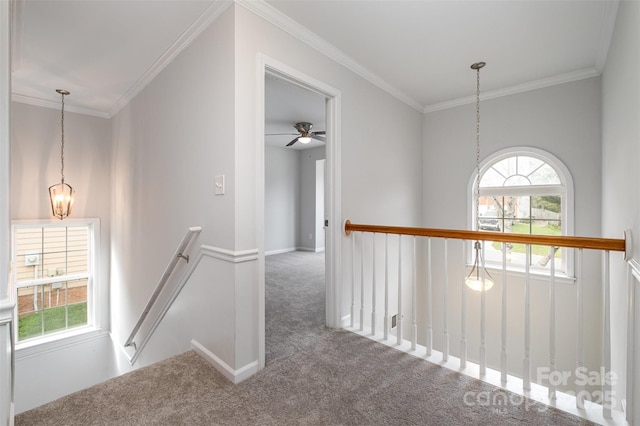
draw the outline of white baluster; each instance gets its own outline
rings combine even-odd
[[[549,321],[549,363],[550,377],[553,377],[556,369],[556,325],[555,304],[556,300],[555,265],[555,247],[550,247],[550,276],[549,293],[550,305],[549,312],[550,316]],[[549,400],[556,400],[556,387],[554,379],[549,381]]]
[[[396,323],[397,327],[397,343],[399,346],[402,342],[402,281],[401,277],[402,251],[402,237],[403,236],[399,235],[398,240],[398,302],[397,300],[398,306],[397,319]]]
[[[376,276],[375,271],[376,261],[375,238],[376,233],[372,233],[372,243],[373,247],[372,250],[372,302],[371,325],[371,333],[374,337],[376,333]]]
[[[463,274],[461,282],[461,330],[460,353],[460,369],[466,369],[467,351],[466,328],[466,317],[467,305],[466,301],[467,287],[465,281],[465,277],[467,276],[466,265],[467,254],[466,250],[466,246],[464,241],[462,245],[463,265]]]
[[[504,387],[507,382],[507,272],[506,266],[507,262],[507,247],[506,243],[502,243],[502,302],[501,325],[501,383]]]
[[[444,310],[443,323],[443,336],[444,340],[443,355],[443,361],[447,363],[449,356],[449,344],[448,321],[448,288],[449,284],[448,273],[448,240],[444,238],[444,277],[443,300]]]
[[[525,328],[524,333],[524,348],[523,371],[523,390],[528,392],[531,388],[531,374],[530,351],[530,282],[530,261],[531,245],[526,243],[525,272],[525,285],[524,316],[525,314],[524,323]]]
[[[606,419],[612,419],[611,390],[611,383],[610,379],[611,365],[611,338],[610,334],[611,330],[610,317],[610,251],[603,252],[604,260],[604,321],[603,352],[604,374],[602,386],[603,398],[603,417]]]
[[[416,238],[417,237],[413,236],[413,256],[412,279],[412,327],[411,332],[412,336],[411,341],[411,349],[416,351],[417,341],[417,284],[416,280],[417,276],[417,257],[416,242]]]
[[[352,232],[351,239],[352,237],[352,274],[351,297],[351,312],[350,325],[353,329],[355,318],[355,293],[356,271],[355,273],[356,267],[356,246],[355,242],[356,236],[355,232]]]
[[[364,265],[365,243],[364,245],[365,236],[364,231],[361,235],[361,262],[360,266],[361,276],[361,289],[360,312],[360,321],[359,330],[362,331],[364,330]]]
[[[631,266],[627,264],[628,276],[628,295],[627,314],[628,318],[627,323],[627,377],[635,377],[635,323],[636,319],[635,312],[635,291],[636,281]],[[634,390],[634,380],[627,380],[626,387],[627,395],[626,419],[629,424],[634,424]]]
[[[482,262],[481,277],[482,281],[481,298],[481,308],[480,331],[480,344],[479,357],[480,377],[484,377],[486,374],[486,291],[485,287],[486,281],[485,256],[485,241],[482,241],[481,249],[482,253]]]
[[[583,264],[583,249],[578,249],[578,254],[576,266],[576,287],[577,309],[577,355],[576,368],[582,370],[584,367],[584,350],[583,327],[584,312],[583,303],[582,262]],[[584,387],[581,380],[576,386],[576,404],[577,408],[582,409],[584,408],[584,400],[585,396]]]
[[[388,234],[385,234],[385,285],[384,316],[384,339],[387,340],[389,336],[389,290],[388,269],[389,271],[388,262]]]
[[[432,313],[433,309],[432,296],[432,278],[431,239],[430,236],[427,240],[427,254],[426,252],[427,259],[427,306],[426,343],[426,355],[431,357],[432,351],[432,340],[433,334]]]

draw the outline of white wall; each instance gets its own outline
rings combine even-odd
[[[600,81],[598,77],[481,102],[481,158],[501,149],[514,146],[528,146],[542,149],[558,157],[569,169],[575,185],[575,235],[600,236],[601,169],[600,122]],[[470,196],[467,184],[475,169],[475,104],[426,114],[424,120],[424,226],[438,228],[469,229]],[[586,366],[597,370],[601,360],[601,292],[599,255],[586,251],[584,264],[586,316],[585,324]],[[570,371],[574,369],[576,340],[572,332],[576,319],[575,284],[561,284],[558,290],[558,368]],[[533,281],[531,311],[535,315],[532,336],[532,362],[534,379],[536,366],[548,366],[548,288],[545,283]],[[517,375],[522,370],[523,348],[523,279],[509,278],[509,369]],[[499,368],[500,328],[500,300],[501,282],[487,294],[488,311],[487,359],[490,367]],[[468,298],[468,329],[469,359],[477,361],[479,344],[479,297],[472,295]],[[454,285],[449,297],[451,353],[458,356],[460,344],[460,287]],[[442,269],[442,243],[434,240],[434,299],[443,300],[440,285],[444,277]],[[449,263],[461,267],[449,270],[449,283],[462,282],[462,247],[458,244],[450,244]],[[434,311],[434,345],[442,346],[442,303],[436,303]],[[490,63],[482,72],[491,73]],[[470,82],[474,77],[470,70]]]
[[[620,238],[627,227],[633,230],[634,258],[637,262],[640,243],[640,171],[638,164],[640,155],[640,3],[633,1],[620,1],[615,30],[602,79],[602,184],[603,188],[602,209],[602,230],[605,237]],[[612,284],[611,292],[612,332],[612,345],[615,349],[612,355],[612,371],[616,372],[619,379],[613,389],[618,401],[626,397],[626,384],[628,379],[640,384],[640,375],[638,371],[635,378],[628,377],[626,366],[627,320],[628,287],[624,262],[619,256],[612,256],[611,268]],[[636,386],[634,419],[640,418],[640,394]],[[636,368],[640,363],[639,352],[635,350]]]
[[[0,7],[0,159],[0,319],[5,320],[7,316],[13,316],[8,304],[9,300],[10,248],[10,116],[11,80],[11,2],[1,2]],[[10,376],[11,364],[10,355],[6,349],[9,339],[9,333],[8,326],[0,326],[0,343],[3,349],[0,353],[0,373],[4,378],[4,383],[0,384],[0,423],[6,424],[10,423],[12,409],[10,391],[10,382],[6,378]]]
[[[316,162],[325,158],[325,147],[318,147],[316,148],[299,151],[300,165],[300,224],[300,230],[298,243],[298,247],[308,251],[315,251],[318,239],[324,238],[323,233],[318,235],[316,216],[317,201],[318,195],[316,192]],[[324,194],[321,194],[323,200]]]
[[[75,338],[71,338],[48,345],[48,350],[44,351],[40,348],[31,348],[18,351],[16,361],[15,403],[17,414],[107,380],[113,376],[113,350],[108,333],[99,333]]]
[[[201,226],[203,230],[192,246],[196,248],[205,244],[233,252],[235,248],[235,215],[236,203],[234,105],[234,9],[228,9],[168,66],[137,96],[113,118],[112,277],[112,328],[115,342],[121,346],[131,330],[187,229],[192,226]],[[205,333],[204,343],[231,367],[235,367],[234,304],[237,269],[243,266],[230,262],[221,262],[214,267],[206,263],[191,279],[173,310],[182,315],[167,317],[154,336],[153,350],[146,348],[141,364],[190,349],[189,340],[195,336],[185,336],[185,329],[180,330],[181,336],[176,335],[178,326],[199,324],[199,334]],[[218,175],[225,175],[225,195],[214,195],[214,178]],[[198,307],[206,300],[212,313],[206,316]],[[226,313],[224,321],[213,321],[222,313]]]
[[[102,301],[109,301],[109,254],[111,173],[110,168],[111,128],[109,120],[73,113],[65,112],[65,180],[77,190],[72,217],[100,218],[100,259],[96,283]],[[60,180],[60,111],[13,102],[11,106],[12,110],[11,168],[11,216],[13,220],[34,219],[52,220],[47,187]],[[17,351],[16,374],[16,411],[20,412],[107,379],[111,370],[111,352],[99,350],[107,339],[79,340],[68,346],[52,346],[38,354],[23,350]],[[104,330],[109,331],[109,306],[106,302],[101,308],[100,320]],[[77,366],[76,373],[71,374],[64,364]]]
[[[300,187],[300,156],[298,151],[279,147],[266,146],[265,151],[265,253],[272,253],[295,250],[298,246],[300,227],[301,194]]]
[[[315,251],[321,251],[325,249],[325,230],[324,225],[326,216],[325,213],[325,196],[326,198],[325,189],[326,159],[321,160],[316,160],[315,189],[315,232],[314,236],[315,242]]]

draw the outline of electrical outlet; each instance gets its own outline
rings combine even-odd
[[[391,327],[392,329],[396,327],[397,325],[397,315],[393,315],[391,319]]]

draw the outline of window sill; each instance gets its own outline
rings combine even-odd
[[[96,339],[98,339],[108,335],[108,332],[92,326],[87,326],[74,329],[48,335],[43,337],[28,340],[16,343],[16,359],[20,359],[63,348],[76,345]]]
[[[550,274],[531,269],[529,273],[530,280],[533,282],[546,283],[550,283]],[[556,273],[555,277],[555,281],[557,284],[574,285],[576,280],[575,277],[570,276],[563,273]],[[527,276],[524,268],[507,268],[506,273],[508,278],[519,278],[523,279]],[[484,265],[489,273],[494,279],[498,279],[502,277],[502,269],[503,268],[491,265]],[[467,274],[473,266],[472,264],[467,264]]]

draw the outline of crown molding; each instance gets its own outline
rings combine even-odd
[[[493,99],[548,87],[580,80],[598,76],[601,74],[596,68],[588,68],[587,69],[579,70],[525,83],[482,93],[480,97],[483,100]],[[426,106],[423,110],[424,114],[474,103],[476,100],[475,96],[469,96]]]
[[[619,3],[619,0],[610,0],[605,6],[602,18],[601,31],[599,41],[595,67],[598,72],[602,73],[605,66],[608,53],[613,36]]]
[[[32,97],[15,93],[12,93],[12,101],[36,106],[54,109],[60,109],[60,102],[59,102]],[[65,112],[71,112],[108,119],[112,117],[107,112],[98,110],[71,105],[65,102]]]
[[[313,48],[376,86],[386,92],[418,111],[422,112],[424,108],[420,103],[388,83],[378,76],[371,72],[337,48],[306,28],[301,24],[282,13],[272,6],[262,0],[234,0],[237,4],[274,25],[297,39]]]
[[[213,1],[203,14],[190,25],[187,29],[151,66],[125,93],[116,103],[108,113],[109,117],[113,117],[137,95],[167,66],[205,30],[230,6],[233,4],[233,0],[223,0],[221,1]]]

